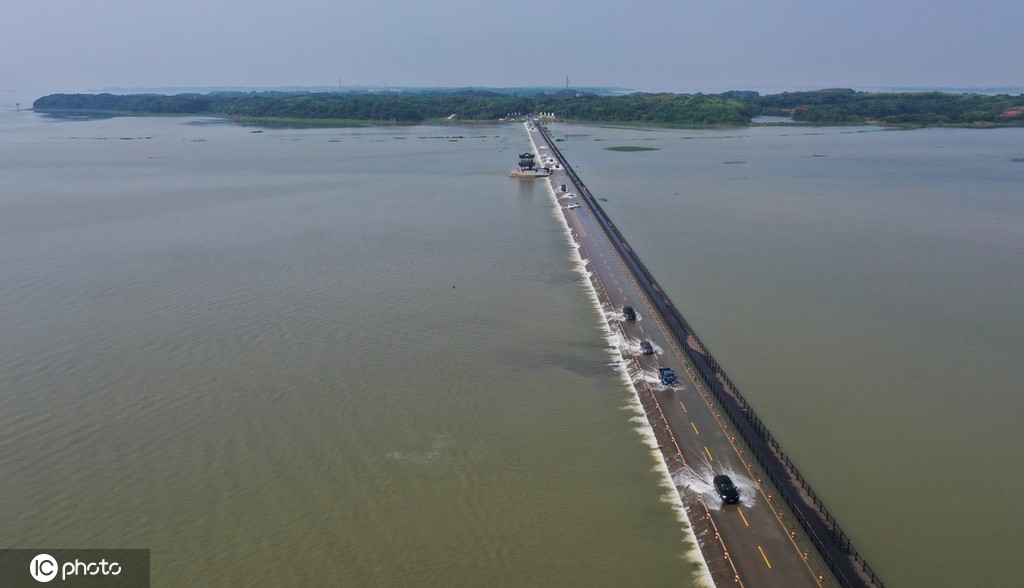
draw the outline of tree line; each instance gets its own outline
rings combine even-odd
[[[622,95],[603,95],[562,91],[553,93],[511,94],[483,90],[321,93],[305,92],[229,92],[172,95],[54,94],[37,99],[32,107],[39,112],[89,112],[119,114],[189,114],[244,118],[415,123],[456,115],[461,120],[494,121],[515,113],[553,112],[562,120],[696,126],[747,125],[755,115],[790,115],[795,121],[819,124],[858,124],[866,122],[900,125],[1024,125],[1024,96],[929,92],[909,93],[860,92],[843,88],[813,91],[762,95],[753,91],[736,91],[714,94],[637,93]]]
[[[889,124],[918,126],[986,124],[1024,125],[1024,117],[1014,108],[1024,106],[1024,94],[1014,96],[1006,94],[990,95],[970,93],[916,92],[857,92],[846,88],[814,91],[785,93],[758,97],[751,102],[758,114],[769,115],[791,115],[795,121],[814,123],[859,123],[876,121]]]

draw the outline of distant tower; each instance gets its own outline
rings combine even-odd
[[[520,154],[519,167],[520,171],[527,171],[535,169],[534,154],[532,153],[524,153]]]
[[[569,87],[569,78],[570,77],[566,76],[566,89],[570,88]]]

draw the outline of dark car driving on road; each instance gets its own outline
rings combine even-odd
[[[728,504],[735,504],[739,502],[739,495],[738,490],[729,477],[723,474],[715,476],[713,481],[715,488],[723,503]]]

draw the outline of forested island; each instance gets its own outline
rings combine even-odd
[[[569,90],[515,94],[483,90],[372,92],[216,92],[205,94],[53,94],[37,99],[32,106],[36,112],[56,114],[145,115],[200,115],[229,117],[238,120],[307,122],[314,124],[404,124],[446,120],[491,121],[506,119],[518,113],[550,112],[564,121],[655,124],[691,127],[748,125],[757,116],[784,116],[804,124],[874,124],[904,126],[964,126],[975,127],[1024,126],[1024,95],[927,92],[863,92],[844,88],[763,95],[753,91],[734,91],[718,94],[635,93],[622,95],[602,95]]]

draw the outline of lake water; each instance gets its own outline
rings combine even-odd
[[[151,549],[154,585],[697,586],[700,576],[685,523],[679,521],[638,420],[633,395],[610,364],[607,343],[544,186],[504,177],[529,144],[521,125],[286,130],[245,127],[204,119],[158,118],[58,121],[30,113],[1,113],[0,123],[0,470],[0,531],[8,547],[134,547]],[[631,242],[889,586],[1012,585],[1009,560],[1024,546],[1017,532],[1024,446],[1012,423],[1022,406],[1024,199],[1024,131],[763,128],[722,131],[668,131],[553,125],[559,144]],[[615,145],[652,146],[660,150],[625,154],[603,149]]]
[[[0,137],[0,322],[0,484],[2,542],[9,547],[130,547],[151,549],[154,585],[522,586],[527,585],[695,585],[692,542],[665,495],[663,476],[635,421],[634,397],[611,367],[600,325],[543,185],[509,180],[505,174],[529,143],[521,125],[276,131],[182,118],[128,118],[92,121],[55,121],[25,113],[5,116]]]

